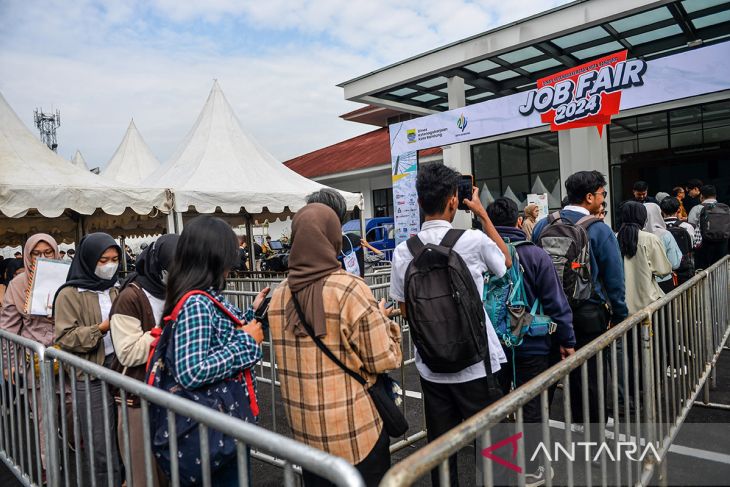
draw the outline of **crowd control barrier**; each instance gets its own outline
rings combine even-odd
[[[168,411],[168,423],[173,437],[175,414],[191,418],[200,423],[202,431],[215,430],[223,432],[236,439],[239,482],[241,486],[248,486],[246,449],[252,448],[278,458],[284,469],[284,485],[296,485],[296,472],[301,467],[317,474],[340,486],[363,486],[362,478],[354,467],[344,460],[258,426],[240,421],[220,412],[204,407],[55,348],[46,348],[37,343],[0,330],[0,341],[3,345],[2,370],[7,371],[2,377],[0,433],[0,458],[23,485],[75,486],[94,485],[94,458],[88,452],[103,449],[109,461],[113,442],[111,426],[116,419],[105,413],[102,425],[84,423],[80,418],[91,418],[90,400],[84,409],[80,407],[74,387],[79,380],[89,384],[93,378],[102,382],[103,406],[114,400],[109,389],[119,389],[122,401],[117,407],[117,414],[121,421],[124,441],[118,445],[126,471],[126,486],[133,487],[134,466],[130,461],[129,410],[126,399],[131,393],[139,397],[144,437],[144,471],[145,485],[152,485],[156,469],[151,450],[149,420],[149,404],[164,406]],[[101,445],[81,445],[81,429],[85,427],[103,427],[105,442]],[[203,486],[211,486],[211,469],[208,452],[207,435],[201,436]],[[73,401],[60,400],[55,390],[66,391],[69,384],[73,393]],[[45,465],[41,462],[40,437],[47,439]],[[181,483],[174,464],[170,486],[177,487]],[[178,452],[176,441],[170,441],[171,457],[176,460]],[[86,457],[92,476],[82,470],[82,455]],[[112,463],[107,461],[109,475]],[[41,407],[43,420],[39,421]]]
[[[531,436],[532,443],[545,446],[536,458],[548,472],[555,471],[555,478],[547,474],[545,485],[648,485],[656,474],[661,485],[667,482],[667,454],[690,410],[704,389],[704,402],[708,402],[709,384],[719,355],[730,334],[728,323],[728,308],[730,257],[726,257],[661,299],[631,316],[576,352],[391,468],[381,483],[381,487],[409,486],[436,468],[443,487],[450,485],[449,457],[464,447],[478,442],[477,463],[480,481],[489,486],[496,484],[495,476],[504,475],[504,458],[509,459],[509,448],[496,463],[490,449],[512,441],[516,445]],[[606,444],[616,459],[620,457],[622,444],[633,442],[644,455],[637,455],[637,461],[609,462],[606,454],[580,456],[569,461],[552,464],[557,442],[565,448],[578,442]],[[591,360],[597,371],[596,379],[590,383],[598,389],[598,404],[607,404],[607,408],[598,408],[598,425],[589,423],[589,366]],[[506,471],[518,485],[525,486],[527,448],[516,448],[516,457]],[[525,424],[523,407],[534,398],[540,398],[542,418],[539,424]],[[572,419],[576,412],[571,409],[570,390],[580,385],[580,408],[584,422],[578,425]],[[550,399],[554,386],[562,386],[562,414],[551,413]],[[461,476],[476,472],[460,472]],[[556,411],[561,404],[553,404]]]

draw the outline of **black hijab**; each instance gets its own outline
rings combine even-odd
[[[86,235],[81,240],[76,251],[76,255],[71,264],[67,277],[67,281],[59,290],[65,287],[73,287],[97,291],[103,291],[112,287],[117,283],[118,269],[114,276],[108,280],[102,279],[95,274],[97,263],[106,250],[112,247],[116,248],[121,258],[121,248],[109,234],[99,232]]]
[[[633,201],[627,201],[621,207],[620,212],[622,225],[619,230],[617,237],[622,256],[630,258],[634,257],[637,253],[638,239],[639,232],[644,226],[648,217],[647,209],[643,204]]]
[[[136,262],[135,271],[125,282],[124,286],[135,281],[146,291],[156,298],[164,300],[166,296],[166,286],[162,281],[162,270],[168,270],[173,260],[175,251],[179,237],[177,234],[168,234],[162,236],[150,245],[145,248],[138,256]]]
[[[23,259],[13,258],[5,259],[6,263],[4,270],[4,275],[0,275],[0,283],[9,284],[15,276],[18,269],[24,268],[24,263]]]

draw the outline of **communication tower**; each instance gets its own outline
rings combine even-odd
[[[56,129],[60,124],[60,111],[56,110],[55,114],[47,114],[42,111],[42,109],[36,109],[34,113],[34,121],[40,132],[41,141],[47,145],[52,151],[56,152],[58,146],[56,134]]]

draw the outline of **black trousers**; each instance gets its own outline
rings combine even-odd
[[[591,441],[596,441],[598,428],[600,408],[604,408],[604,419],[605,417],[605,402],[599,405],[598,398],[598,391],[599,383],[597,369],[597,359],[595,356],[587,361],[588,383],[588,403],[589,417],[584,419],[582,396],[583,392],[581,374],[581,366],[570,373],[570,400],[573,423],[583,423],[586,419],[593,425],[591,429]],[[576,340],[576,350],[582,348],[605,332],[609,321],[609,314],[605,304],[585,303],[579,307],[573,308],[573,323]],[[604,394],[607,389],[607,374],[603,373],[603,380]]]
[[[510,392],[513,381],[516,388],[529,381],[549,368],[549,355],[530,356],[526,355],[513,355],[512,350],[505,350],[508,362],[503,364],[498,376],[501,389],[505,395]],[[540,394],[523,406],[523,423],[529,423],[540,424],[542,420],[541,403]],[[525,428],[525,436],[526,460],[529,461],[530,456],[536,449],[541,438],[537,431],[537,426]],[[529,465],[528,472],[532,469],[533,465]]]
[[[447,432],[486,407],[501,397],[501,392],[493,378],[485,377],[464,383],[448,384],[435,383],[420,378],[423,396],[428,440],[430,442]],[[455,487],[459,485],[458,477],[457,455],[449,457],[450,484]],[[440,486],[437,468],[431,472],[432,486]]]
[[[389,449],[390,445],[390,439],[384,428],[379,438],[370,453],[359,463],[354,466],[363,477],[366,486],[371,487],[376,487],[379,483],[391,465],[391,458]],[[326,487],[335,486],[331,482],[309,471],[303,470],[302,475],[305,487]]]
[[[720,242],[711,242],[703,241],[700,248],[695,251],[695,263],[697,269],[706,269],[719,260],[728,254],[728,241]]]

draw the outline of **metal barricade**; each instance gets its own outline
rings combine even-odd
[[[478,480],[489,486],[505,477],[505,461],[502,457],[495,464],[491,452],[496,446],[513,443],[517,459],[506,470],[520,486],[525,485],[525,470],[529,452],[524,448],[517,449],[518,440],[543,446],[534,450],[534,458],[541,462],[546,472],[545,485],[647,485],[659,469],[659,479],[666,483],[666,456],[691,408],[704,388],[706,401],[708,383],[719,355],[730,334],[728,319],[730,257],[726,257],[661,299],[616,325],[566,359],[555,365],[391,468],[381,483],[382,487],[409,486],[436,468],[443,487],[450,484],[449,458],[462,448],[476,442],[489,448],[477,450]],[[637,461],[616,461],[608,465],[606,451],[598,457],[572,458],[560,464],[554,463],[559,443],[566,448],[576,445],[574,438],[580,441],[577,445],[603,444],[615,458],[621,458],[621,444],[631,442],[645,452]],[[524,407],[532,400],[540,400],[541,422],[530,424],[524,420]],[[551,409],[552,394],[558,384],[562,387],[562,415]],[[591,407],[589,383],[597,393],[598,402]],[[583,418],[579,423],[572,422],[576,415]],[[506,431],[507,438],[497,435]]]
[[[0,458],[15,475],[23,485],[41,485],[43,477],[43,466],[41,458],[41,438],[46,438],[45,434],[41,435],[42,419],[49,414],[42,410],[45,401],[41,393],[41,376],[37,372],[36,364],[43,360],[45,348],[38,343],[0,329],[0,342],[2,346],[0,356],[0,388]]]
[[[86,384],[86,402],[80,402],[74,393],[72,424],[68,424],[61,404],[61,415],[48,415],[47,432],[59,432],[49,436],[48,483],[52,487],[83,485],[88,472],[82,470],[82,455],[86,455],[91,474],[91,486],[95,485],[93,478],[95,466],[93,452],[100,448],[105,452],[108,477],[112,475],[112,443],[118,440],[112,436],[114,418],[107,414],[107,406],[114,401],[108,388],[115,388],[120,391],[121,401],[117,407],[124,438],[119,444],[120,454],[126,470],[126,485],[132,487],[130,479],[135,477],[134,465],[130,460],[132,453],[130,449],[130,410],[126,398],[131,394],[139,397],[144,438],[144,476],[146,485],[152,486],[156,468],[151,449],[149,405],[154,404],[166,408],[170,433],[170,451],[172,466],[171,486],[176,487],[180,485],[177,460],[179,453],[175,432],[175,416],[179,415],[197,421],[201,427],[200,444],[203,479],[202,485],[211,486],[210,448],[207,431],[216,430],[234,438],[236,442],[239,485],[248,486],[248,447],[279,458],[284,466],[284,485],[295,485],[296,464],[341,486],[364,486],[361,476],[354,467],[344,460],[252,424],[241,421],[222,413],[174,395],[57,349],[46,349],[42,369],[44,381],[43,400],[49,411],[55,410],[57,403],[54,394],[47,394],[55,386],[52,365],[54,359],[68,371],[74,392],[80,382]],[[101,382],[103,424],[94,424],[91,420],[92,414],[87,385],[92,381]],[[104,443],[100,445],[87,444],[82,446],[79,440],[82,426],[88,428],[88,438],[95,438],[91,428],[103,428]],[[70,432],[75,432],[75,451],[71,451]],[[62,389],[66,374],[59,374]]]

